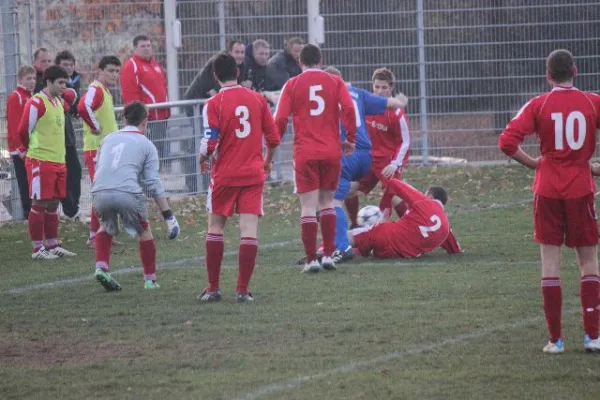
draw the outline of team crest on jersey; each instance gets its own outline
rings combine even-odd
[[[61,116],[56,116],[56,123],[58,126],[62,126],[62,120]]]
[[[381,130],[385,132],[389,131],[388,130],[388,127],[384,124],[379,123],[374,120],[371,121],[371,126],[376,129]]]
[[[154,69],[156,72],[161,72],[160,67],[159,66],[155,66]]]

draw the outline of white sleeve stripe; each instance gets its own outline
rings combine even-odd
[[[279,107],[280,102],[281,104],[281,99],[282,99],[284,95],[284,91],[285,91],[287,87],[288,82],[286,82],[282,88],[280,93],[278,105],[277,103],[274,114],[275,118],[276,119],[277,119]]]
[[[94,111],[92,108],[93,101],[96,94],[97,87],[93,86],[90,86],[88,91],[86,94],[84,101],[85,107],[89,117],[93,125],[89,127],[94,131],[100,131],[100,126],[95,116]]]
[[[14,92],[17,94],[17,95],[19,99],[19,105],[22,105],[23,104],[23,100],[21,94],[17,91]]]
[[[401,116],[403,117],[399,120],[400,129],[402,140],[402,144],[396,158],[393,162],[399,166],[402,166],[405,157],[407,153],[410,146],[410,135],[408,125],[406,121],[405,116]]]
[[[29,123],[28,132],[30,136],[35,127],[37,123],[38,117],[38,108],[32,103],[31,105],[30,103],[29,118]]]
[[[202,111],[202,115],[203,123],[204,128],[209,128],[208,113],[208,108],[211,103],[208,101],[206,102],[205,103]]]

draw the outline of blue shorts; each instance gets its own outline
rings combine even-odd
[[[351,155],[342,157],[342,170],[339,184],[334,196],[335,200],[344,200],[350,190],[351,182],[358,182],[370,171],[372,158],[370,149],[356,149]]]

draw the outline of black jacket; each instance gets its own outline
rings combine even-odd
[[[285,50],[281,50],[269,59],[267,66],[269,70],[269,74],[273,84],[273,90],[280,90],[287,81],[291,78],[298,75],[302,72],[301,68],[298,62],[289,54]]]
[[[252,47],[252,43],[246,47],[246,54],[244,63],[245,67],[246,79],[252,81],[252,90],[259,92],[277,90],[276,86],[271,78],[272,73],[271,69],[266,66],[262,66],[256,63],[255,59],[253,58]]]

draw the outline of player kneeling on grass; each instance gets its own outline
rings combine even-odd
[[[441,187],[430,187],[425,194],[398,179],[388,180],[388,190],[393,195],[400,197],[406,203],[407,211],[399,220],[384,222],[375,225],[353,229],[347,233],[351,245],[356,248],[362,256],[372,255],[377,258],[414,258],[442,247],[450,254],[460,253],[461,249],[451,229],[444,207],[448,199],[447,191]]]
[[[556,354],[565,351],[561,330],[562,294],[560,275],[561,246],[565,243],[567,247],[575,248],[581,275],[580,282],[580,296],[583,314],[584,344],[585,351],[600,351],[598,299],[600,283],[597,252],[598,230],[594,199],[595,183],[592,174],[600,176],[600,166],[595,165],[590,172],[590,160],[596,150],[596,131],[600,126],[600,97],[594,94],[580,91],[572,85],[576,70],[572,54],[566,50],[555,50],[548,57],[546,63],[547,79],[552,87],[551,91],[536,97],[525,104],[499,137],[499,147],[506,154],[525,166],[535,170],[534,189],[534,238],[541,248],[542,274],[541,280],[543,303],[549,334],[549,343],[542,349],[546,353]],[[520,145],[526,136],[535,134],[539,137],[541,157],[535,158],[524,152]]]
[[[179,235],[179,226],[168,204],[160,178],[158,153],[153,143],[144,136],[148,120],[148,111],[145,105],[137,100],[125,106],[124,113],[125,126],[122,130],[109,134],[101,143],[97,158],[95,179],[91,190],[92,194],[93,207],[101,223],[100,227],[95,237],[96,266],[95,277],[107,291],[121,290],[121,286],[110,276],[109,271],[111,248],[114,236],[119,235],[120,221],[131,236],[137,234],[139,239],[139,252],[144,274],[144,284],[146,289],[156,289],[160,287],[156,282],[156,245],[148,222],[147,201],[144,190],[153,197],[166,222],[168,238],[173,239]]]
[[[262,216],[263,190],[266,175],[270,170],[270,166],[274,151],[281,141],[266,100],[258,93],[240,86],[237,82],[238,69],[235,59],[226,53],[216,57],[213,63],[214,74],[221,87],[221,91],[206,102],[203,109],[203,117],[205,132],[201,144],[201,164],[214,155],[210,186],[207,198],[208,226],[206,241],[206,262],[209,285],[199,296],[200,302],[215,302],[221,300],[220,273],[224,249],[223,234],[227,219],[236,211],[240,216],[239,272],[237,286],[237,301],[242,303],[255,300],[247,289],[255,266],[258,248],[257,234],[259,216]],[[266,139],[267,153],[263,161],[263,138]]]

